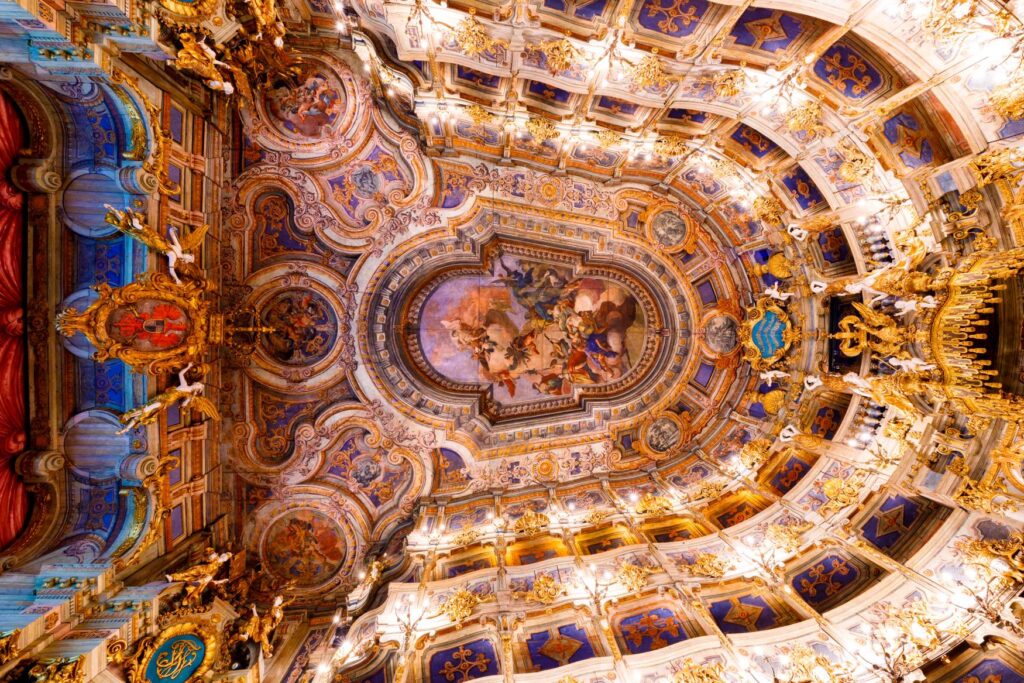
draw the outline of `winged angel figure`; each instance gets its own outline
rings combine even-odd
[[[176,268],[178,261],[189,264],[194,263],[195,257],[191,252],[201,244],[208,229],[208,225],[204,225],[193,232],[182,241],[179,240],[177,231],[173,226],[168,228],[168,237],[164,236],[146,224],[142,214],[126,207],[123,212],[106,203],[107,214],[105,220],[122,232],[166,256],[168,260],[170,274],[176,283],[181,284]]]
[[[219,419],[219,414],[213,402],[209,399],[202,396],[205,386],[202,382],[189,383],[185,375],[195,365],[191,363],[178,373],[179,385],[170,387],[153,398],[150,402],[145,405],[122,414],[120,420],[124,427],[118,433],[123,434],[139,426],[153,423],[157,418],[160,412],[180,401],[183,406],[193,406],[205,415],[215,420]]]

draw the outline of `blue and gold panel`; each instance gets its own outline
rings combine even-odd
[[[714,175],[709,169],[695,168],[688,168],[682,173],[682,177],[689,186],[708,199],[712,199],[718,196],[724,192],[725,188],[714,176]]]
[[[643,0],[638,9],[635,21],[641,28],[673,38],[679,38],[692,35],[699,25],[709,7],[709,2],[705,0]]]
[[[733,44],[772,54],[781,51],[786,51],[802,33],[810,22],[809,19],[780,11],[763,8],[752,7],[745,10],[734,26],[730,34]]]
[[[450,683],[454,681],[465,681],[500,674],[500,666],[494,644],[488,639],[479,639],[430,654],[428,667],[430,683]]]
[[[853,466],[837,462],[833,462],[817,475],[804,495],[797,500],[798,504],[809,510],[817,511],[831,499],[824,491],[824,484],[831,479],[837,479],[846,480],[853,476],[854,472]]]
[[[147,680],[152,682],[167,683],[184,683],[190,680],[201,666],[205,656],[206,646],[201,638],[193,634],[182,634],[169,639],[160,645],[153,654],[145,671]]]
[[[881,91],[885,82],[882,69],[864,54],[865,50],[845,39],[841,39],[828,48],[815,64],[814,72],[818,79],[832,88],[836,93],[849,100],[864,100],[872,97]]]
[[[666,607],[657,607],[635,614],[621,618],[617,626],[617,635],[621,645],[631,654],[653,651],[684,640],[688,637],[682,622],[672,610]]]
[[[1024,683],[1024,665],[1020,664],[1013,666],[1008,662],[998,658],[988,657],[973,665],[964,675],[955,679],[955,683]]]
[[[77,505],[79,515],[74,528],[75,533],[88,533],[95,534],[105,537],[112,528],[118,516],[122,498],[119,494],[119,486],[116,480],[110,480],[106,483],[86,480],[82,483],[92,483],[88,486],[74,487],[80,496]]]
[[[497,93],[501,80],[499,76],[482,72],[471,68],[460,65],[455,65],[455,83],[460,84],[467,85],[471,87]]]
[[[572,94],[568,91],[540,81],[531,80],[526,83],[525,90],[528,95],[547,103],[553,103],[564,104],[568,102]]]
[[[437,576],[441,578],[452,578],[482,569],[497,566],[493,550],[489,547],[484,548],[474,547],[474,551],[460,553],[451,558],[444,558],[438,562]]]
[[[791,450],[769,477],[768,483],[771,488],[781,495],[785,494],[795,486],[810,470],[817,457],[812,454]]]
[[[751,204],[738,200],[727,202],[723,202],[717,207],[724,224],[732,228],[734,232],[734,244],[738,244],[742,240],[758,236],[761,232],[761,226],[751,213]]]
[[[711,602],[709,611],[723,633],[731,634],[753,632],[779,627],[796,621],[796,616],[775,601],[759,595],[744,595]]]
[[[590,634],[575,624],[564,625],[530,633],[521,646],[526,658],[522,672],[531,672],[547,670],[594,657],[595,653]]]
[[[811,433],[824,439],[831,440],[837,432],[845,415],[848,405],[840,406],[829,405],[820,407],[816,412],[810,426]]]
[[[710,115],[705,112],[684,108],[670,108],[664,117],[671,122],[688,123],[693,123],[702,124],[706,122]]]
[[[715,365],[705,362],[701,362],[693,376],[692,382],[703,390],[707,390],[713,379],[715,372]]]
[[[553,10],[567,14],[568,16],[589,21],[601,17],[604,13],[608,6],[608,0],[544,0],[544,7]]]
[[[825,203],[824,198],[816,185],[807,173],[801,166],[798,165],[782,175],[780,180],[791,198],[803,211],[810,211]]]
[[[861,537],[884,553],[895,559],[902,559],[914,551],[920,542],[929,537],[929,529],[939,524],[949,513],[949,509],[936,503],[923,498],[896,495],[888,495],[860,527]]]
[[[791,579],[791,585],[801,597],[818,611],[822,612],[848,601],[871,585],[881,573],[877,568],[867,565],[862,561],[843,552],[830,552],[803,566]]]
[[[599,97],[594,105],[594,110],[598,112],[607,113],[615,115],[634,115],[637,111],[640,105],[606,95],[603,95]]]
[[[929,135],[923,117],[915,108],[903,107],[883,123],[883,135],[891,147],[891,151],[906,171],[913,171],[923,167],[931,166],[941,163],[935,144]]]
[[[558,557],[567,556],[569,552],[561,539],[549,536],[545,536],[536,539],[514,543],[506,549],[506,564],[510,566],[531,564]]]
[[[434,451],[436,471],[440,473],[439,484],[435,490],[463,489],[472,479],[461,455],[452,449],[441,448]]]
[[[724,529],[731,527],[752,518],[759,512],[767,508],[769,501],[765,498],[749,490],[740,490],[717,501],[709,507],[705,515]]]
[[[667,543],[687,540],[693,538],[698,538],[713,532],[707,526],[689,518],[683,518],[655,524],[646,524],[642,530],[645,536],[655,542]]]
[[[853,262],[852,255],[845,235],[841,227],[838,226],[822,232],[817,235],[816,241],[820,249],[825,262],[832,265],[836,265]]]
[[[618,525],[613,525],[600,528],[591,532],[577,534],[573,540],[580,554],[587,555],[603,552],[632,544],[637,542],[633,535],[623,527]]]
[[[730,136],[730,140],[735,144],[731,146],[758,160],[762,160],[776,152],[781,151],[778,145],[765,135],[745,124],[739,124]]]

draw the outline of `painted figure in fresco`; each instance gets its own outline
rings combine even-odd
[[[226,562],[231,559],[232,553],[228,552],[218,554],[213,548],[207,548],[207,561],[200,563],[180,572],[165,575],[168,583],[179,582],[186,582],[186,591],[183,604],[193,606],[200,604],[204,592],[210,584],[224,584],[228,579],[216,580],[214,578]]]
[[[201,395],[205,389],[205,385],[201,382],[189,383],[186,377],[187,372],[194,367],[194,363],[190,363],[178,373],[179,385],[170,387],[156,396],[147,404],[122,414],[120,420],[124,427],[117,434],[124,434],[139,426],[151,424],[156,420],[160,412],[180,401],[183,406],[193,406],[212,419],[219,419],[219,414],[213,402]]]
[[[317,137],[324,128],[334,122],[343,107],[343,100],[340,93],[330,84],[325,76],[317,73],[308,73],[300,77],[301,83],[297,88],[289,84],[282,84],[268,93],[268,103],[272,112],[282,123],[287,130],[308,137]]]
[[[275,328],[273,332],[262,337],[262,342],[272,357],[284,363],[312,363],[323,357],[330,349],[330,344],[336,333],[336,323],[328,303],[317,293],[299,290],[287,290],[270,301],[262,314],[264,324]]]
[[[669,248],[675,247],[683,243],[687,236],[688,226],[684,219],[674,212],[666,211],[659,214],[654,218],[651,229],[653,235],[659,244]]]
[[[572,394],[574,384],[606,384],[623,376],[631,364],[627,342],[643,335],[635,298],[618,284],[598,278],[572,278],[570,270],[545,263],[501,256],[495,261],[492,280],[456,287],[453,281],[449,296],[434,296],[446,305],[435,324],[448,335],[443,345],[457,352],[467,352],[477,367],[472,374],[459,367],[469,381],[483,380],[501,388],[509,398]],[[434,347],[434,358],[441,350]]]
[[[648,430],[647,437],[647,445],[654,451],[660,453],[665,453],[679,442],[681,434],[678,425],[672,420],[665,418],[661,418],[653,423]]]
[[[336,527],[313,513],[298,513],[286,519],[282,525],[272,530],[267,539],[268,557],[281,575],[302,585],[311,585],[326,579],[344,559],[344,549]]]
[[[181,283],[176,267],[179,261],[190,265],[195,262],[195,256],[190,252],[198,248],[203,241],[208,230],[208,225],[204,225],[193,232],[181,243],[176,228],[170,226],[166,238],[147,225],[142,214],[127,207],[122,212],[105,203],[107,211],[105,221],[116,227],[122,232],[164,255],[168,259],[169,273],[176,283]]]
[[[730,316],[720,315],[709,320],[705,327],[704,334],[707,345],[715,352],[723,355],[729,353],[735,349],[738,343],[738,325]]]

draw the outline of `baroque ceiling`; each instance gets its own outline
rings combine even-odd
[[[46,572],[43,550],[113,569],[96,591],[156,602],[140,630],[84,672],[156,681],[161,646],[192,636],[219,660],[195,658],[159,681],[247,675],[249,681],[454,681],[665,682],[1024,681],[1024,465],[1022,336],[1024,65],[1024,5],[1000,0],[713,2],[706,0],[248,0],[240,4],[162,0],[147,19],[152,43],[95,9],[76,9],[96,53],[55,54],[16,67],[50,89],[52,129],[66,132],[60,179],[16,164],[11,192],[53,184],[49,215],[74,235],[51,234],[62,280],[29,324],[61,336],[39,362],[54,427],[33,423],[27,438],[67,460],[67,511],[27,525],[4,562]],[[42,519],[43,465],[14,465]],[[0,643],[27,653],[29,625],[14,620]],[[40,28],[24,23],[9,40]]]

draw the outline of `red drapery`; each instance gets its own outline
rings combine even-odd
[[[24,373],[25,349],[22,320],[23,314],[23,259],[24,255],[23,196],[10,182],[10,172],[24,139],[23,125],[11,102],[0,92],[0,548],[4,547],[17,537],[24,524],[28,509],[28,498],[24,484],[13,471],[14,457],[24,450],[26,441],[25,377]]]

